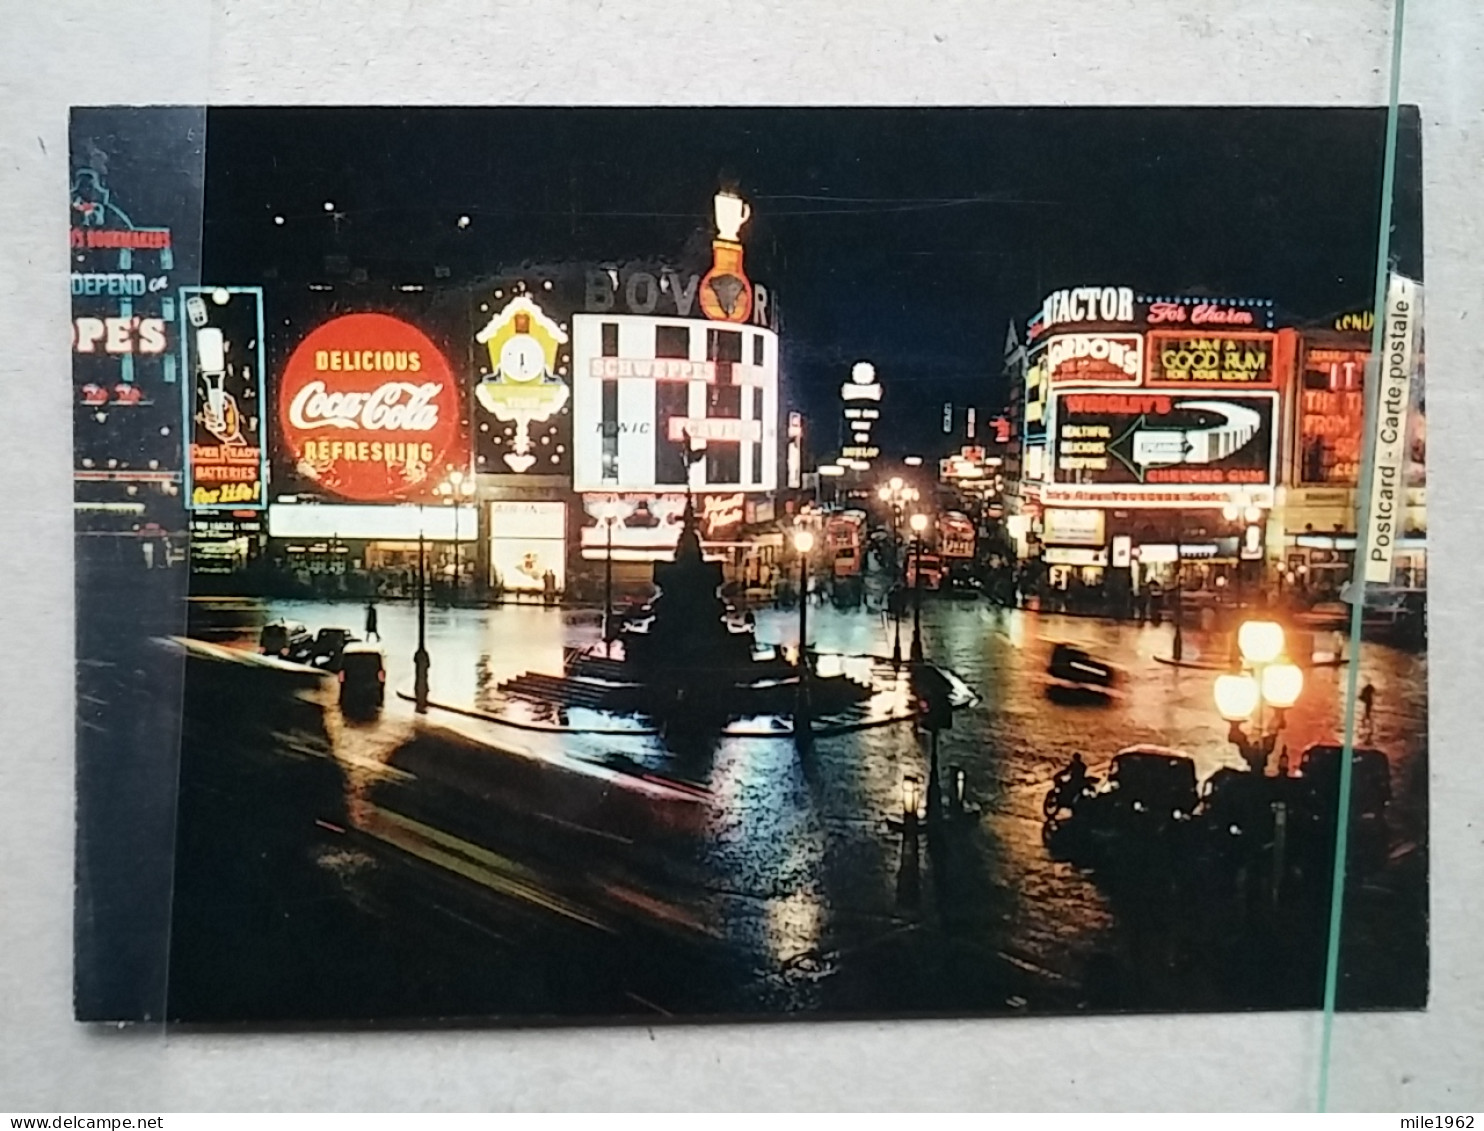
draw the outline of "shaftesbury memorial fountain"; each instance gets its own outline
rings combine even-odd
[[[673,561],[655,563],[653,578],[658,594],[645,621],[625,626],[619,636],[624,656],[620,661],[580,656],[571,666],[571,679],[601,678],[612,686],[600,705],[607,710],[648,716],[672,745],[685,746],[708,742],[737,719],[768,716],[780,720],[780,733],[790,733],[806,744],[811,732],[809,715],[841,712],[872,697],[872,686],[846,677],[811,680],[804,649],[792,664],[774,650],[759,652],[752,628],[732,622],[719,592],[723,583],[722,566],[704,557],[693,507],[688,501]],[[783,719],[793,720],[790,729],[781,725]]]

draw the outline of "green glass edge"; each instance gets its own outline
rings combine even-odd
[[[1398,122],[1398,106],[1405,0],[1394,1],[1388,102],[1373,303],[1374,315],[1371,348],[1372,370],[1378,377],[1366,382],[1364,413],[1364,454],[1359,491],[1359,509],[1352,579],[1347,678],[1335,845],[1327,945],[1317,1105],[1318,1112],[1328,1111],[1332,1046],[1337,991],[1353,773],[1353,758],[1365,588],[1365,564],[1368,553],[1376,439],[1375,423],[1379,397],[1379,377],[1383,348],[1389,269]]]

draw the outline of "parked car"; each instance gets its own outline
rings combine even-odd
[[[1383,818],[1391,796],[1390,765],[1382,751],[1368,748],[1355,748],[1352,760],[1352,791],[1350,805],[1352,816],[1361,820],[1378,820]],[[1307,748],[1302,755],[1298,767],[1308,803],[1315,814],[1328,821],[1334,821],[1337,805],[1343,748],[1337,745],[1317,744]]]
[[[308,654],[307,662],[312,666],[322,667],[332,671],[339,669],[342,652],[347,645],[359,639],[347,629],[333,627],[321,628],[307,648]]]
[[[946,587],[948,595],[954,598],[972,600],[978,599],[984,593],[984,586],[981,580],[972,574],[963,570],[950,571]]]
[[[308,630],[303,624],[279,621],[265,625],[260,632],[259,643],[259,652],[282,659],[291,659],[312,643],[312,638]]]
[[[1194,761],[1180,750],[1152,745],[1137,745],[1116,753],[1103,781],[1084,773],[1074,774],[1078,758],[1058,776],[1044,803],[1043,835],[1055,855],[1084,864],[1138,870],[1151,853],[1182,852],[1199,801]]]
[[[1391,796],[1390,763],[1383,752],[1369,748],[1353,749],[1349,829],[1352,869],[1361,875],[1383,867],[1391,845],[1387,814]],[[1333,744],[1319,744],[1306,748],[1299,761],[1297,835],[1308,842],[1311,851],[1322,857],[1332,857],[1336,831],[1343,748]]]
[[[1176,749],[1152,745],[1137,745],[1115,755],[1107,780],[1107,796],[1123,816],[1137,819],[1154,830],[1164,829],[1172,822],[1190,819],[1198,803],[1197,780],[1194,761],[1188,755]]]
[[[379,646],[360,642],[346,644],[341,653],[339,673],[339,702],[342,712],[349,715],[373,714],[384,705],[386,675],[383,652]]]

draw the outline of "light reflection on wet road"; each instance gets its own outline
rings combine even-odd
[[[710,792],[709,819],[694,857],[662,863],[664,897],[700,911],[734,953],[736,984],[708,998],[716,1007],[750,1013],[787,1009],[1005,1009],[1026,999],[1033,1008],[1076,1008],[1085,967],[1092,955],[1139,945],[1091,878],[1049,855],[1041,837],[1041,803],[1054,773],[1078,750],[1096,774],[1120,748],[1142,742],[1173,746],[1192,755],[1203,778],[1223,766],[1241,767],[1211,700],[1212,672],[1169,667],[1153,659],[1169,650],[1170,629],[1006,610],[981,603],[932,600],[922,610],[929,658],[959,673],[981,697],[942,738],[940,765],[963,767],[970,798],[983,807],[975,829],[929,843],[909,843],[888,822],[901,813],[904,775],[927,772],[922,740],[903,724],[825,738],[803,759],[789,741],[723,737],[708,755],[673,756],[656,738],[543,734],[434,711],[428,721],[474,740],[551,760],[599,759],[620,751],[638,765],[700,783]],[[430,609],[426,626],[434,700],[489,705],[499,683],[527,671],[562,674],[564,649],[598,641],[596,615],[528,605],[486,609]],[[1363,674],[1378,690],[1374,743],[1393,760],[1395,838],[1405,844],[1424,835],[1425,659],[1367,646]],[[384,716],[372,726],[331,721],[336,755],[344,768],[352,820],[383,765],[419,731],[409,704],[390,694]],[[1077,643],[1123,667],[1128,678],[1115,703],[1102,708],[1055,705],[1041,691],[1050,648],[1057,640]],[[1335,739],[1344,669],[1315,669],[1289,719],[1286,739],[1295,755],[1311,742]],[[888,626],[878,612],[811,609],[810,638],[821,651],[890,653]],[[414,606],[383,604],[378,607],[390,688],[410,687],[416,626]],[[268,616],[360,631],[363,612],[355,603],[269,602]],[[796,642],[797,612],[760,611],[758,639],[792,646]]]

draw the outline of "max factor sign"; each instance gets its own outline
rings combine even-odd
[[[1073,323],[1130,323],[1134,321],[1134,291],[1128,287],[1079,287],[1059,290],[1047,296],[1043,303],[1042,318],[1042,331],[1057,325]]]
[[[1406,428],[1420,300],[1418,283],[1401,276],[1392,276],[1388,293],[1376,421],[1369,535],[1364,576],[1367,583],[1391,584],[1394,546],[1402,526],[1402,513],[1405,503]]]

